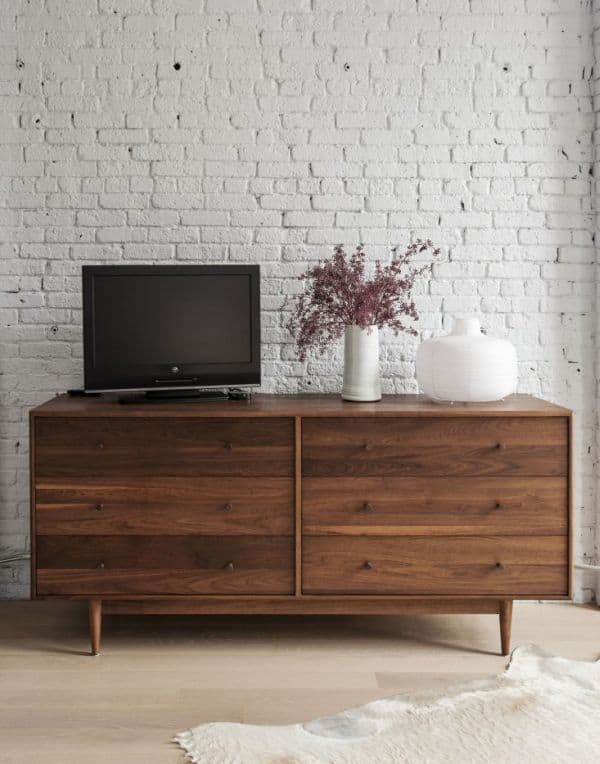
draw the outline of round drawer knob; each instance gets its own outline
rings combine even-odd
[[[230,512],[233,508],[233,504],[230,502],[226,502],[223,507],[223,511],[228,512]]]
[[[234,565],[233,561],[229,561],[225,566],[227,570],[233,571],[234,569]]]
[[[224,446],[226,450],[231,451],[233,447],[231,442],[227,441],[229,442],[225,442]]]
[[[102,442],[98,442],[97,444],[97,448],[100,449],[104,449],[104,443]]]
[[[503,504],[500,502],[496,502],[493,508],[498,510],[503,508]]]
[[[97,568],[102,569],[106,568],[105,567],[105,563],[104,562],[100,562],[99,564],[98,562]]]
[[[362,511],[365,512],[372,512],[374,509],[373,505],[369,502],[365,502],[362,506]]]
[[[501,562],[497,562],[495,566],[497,570],[504,570],[505,568],[504,564]]]
[[[366,560],[363,565],[364,569],[368,570],[372,570],[374,566],[373,565],[370,561]]]
[[[500,442],[497,442],[495,448],[498,450],[503,450],[505,447],[504,443]]]
[[[101,511],[103,508],[103,504],[101,503],[97,503],[95,506],[95,510],[97,511]]]
[[[363,444],[363,450],[366,451],[370,451],[371,449],[371,445],[367,442]]]

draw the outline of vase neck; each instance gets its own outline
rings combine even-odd
[[[363,327],[356,324],[346,324],[346,330],[350,330],[354,332],[365,332],[372,333],[379,330],[377,324],[370,325]]]
[[[453,327],[451,333],[452,336],[477,336],[481,334],[481,327],[480,320],[475,317],[471,317],[467,318],[454,318]]]

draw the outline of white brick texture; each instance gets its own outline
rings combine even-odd
[[[600,93],[600,0],[593,0],[593,49],[594,75],[591,85],[593,112],[595,120],[592,142],[594,151],[592,202],[594,217],[591,238],[596,250],[596,273],[595,284],[596,288],[595,341],[595,363],[593,375],[596,414],[594,420],[596,433],[594,463],[596,475],[595,494],[593,498],[596,508],[596,534],[594,562],[600,565],[600,508],[598,503],[600,498],[600,471],[598,465],[598,458],[600,454],[600,256]],[[600,574],[586,574],[584,578],[584,586],[588,583],[593,589],[595,581],[595,600],[600,604]]]
[[[28,597],[29,530],[27,409],[82,381],[80,266],[86,263],[179,263],[259,262],[262,266],[264,391],[338,391],[341,384],[341,351],[300,364],[284,327],[283,299],[301,288],[296,278],[309,264],[330,254],[333,243],[364,244],[370,258],[389,258],[390,246],[429,236],[443,248],[431,280],[418,285],[421,336],[444,331],[454,313],[478,312],[489,332],[513,340],[520,358],[520,389],[571,406],[577,411],[575,504],[576,558],[591,560],[595,554],[597,417],[600,394],[596,381],[598,276],[595,253],[594,124],[594,92],[598,114],[599,60],[594,77],[593,28],[600,28],[600,12],[581,0],[2,0],[0,31],[0,561],[0,597]],[[415,392],[414,360],[418,339],[383,335],[382,372],[385,392]],[[577,599],[591,599],[591,578],[576,576]]]

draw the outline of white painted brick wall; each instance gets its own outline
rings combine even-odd
[[[0,402],[2,409],[0,492],[0,558],[27,554],[29,543],[27,408],[81,381],[80,267],[87,262],[260,262],[263,268],[264,390],[340,390],[341,354],[298,364],[280,310],[285,295],[299,291],[295,277],[311,262],[330,254],[332,243],[364,244],[371,258],[388,258],[390,246],[428,235],[444,248],[432,280],[417,290],[423,336],[441,332],[453,312],[479,312],[489,332],[513,339],[520,355],[521,389],[576,408],[576,556],[593,556],[596,521],[594,464],[597,393],[594,373],[595,277],[591,181],[593,115],[590,82],[592,76],[591,9],[587,0],[3,0],[0,18]],[[414,391],[415,338],[385,336],[382,367],[385,392]],[[28,596],[27,562],[0,564],[0,595]],[[577,597],[590,596],[584,579],[577,578]]]
[[[596,475],[596,494],[594,498],[596,507],[596,530],[595,563],[600,565],[600,509],[598,502],[600,495],[600,472],[598,468],[598,458],[600,454],[600,260],[599,254],[600,232],[600,77],[600,0],[593,0],[593,47],[594,75],[592,86],[593,109],[595,117],[595,123],[593,136],[594,158],[593,170],[594,174],[592,193],[592,203],[594,215],[594,223],[591,234],[592,239],[596,246],[596,308],[595,363],[594,376],[595,384],[596,416],[594,420],[596,429],[596,449],[594,466]],[[588,583],[595,588],[595,600],[600,603],[600,574],[585,574],[584,579],[584,585]]]

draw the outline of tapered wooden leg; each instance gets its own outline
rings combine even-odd
[[[500,630],[502,655],[507,656],[510,652],[513,600],[501,600],[499,606],[499,612]]]
[[[102,609],[100,599],[91,599],[89,602],[89,625],[91,644],[91,652],[94,656],[99,654],[100,648]]]

